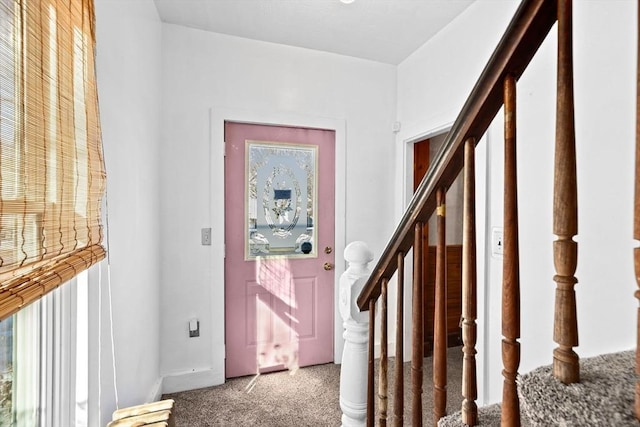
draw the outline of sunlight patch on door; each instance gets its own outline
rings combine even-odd
[[[296,288],[290,267],[288,257],[256,258],[256,282],[251,282],[247,287],[247,310],[255,310],[255,323],[248,322],[247,327],[254,330],[249,330],[247,336],[256,339],[254,343],[256,352],[256,375],[266,369],[282,367],[294,372],[298,369],[299,339],[298,331],[300,320],[296,318],[295,312],[298,306],[296,295]]]

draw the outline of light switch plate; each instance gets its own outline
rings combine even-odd
[[[199,337],[199,320],[195,319],[191,319],[189,322],[189,337]]]
[[[492,255],[495,257],[503,257],[503,247],[504,243],[503,236],[503,229],[500,227],[494,227],[492,230]]]
[[[201,233],[201,239],[202,245],[211,245],[211,228],[202,228]]]

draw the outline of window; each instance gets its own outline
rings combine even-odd
[[[89,409],[88,388],[88,288],[87,271],[75,278],[73,285],[59,288],[0,323],[0,403],[0,425],[9,427],[62,426],[87,426],[90,410],[97,411],[95,407]]]
[[[100,209],[105,180],[98,116],[94,66],[93,3],[89,0],[0,0],[0,319],[4,319],[105,257],[100,220]]]
[[[0,322],[0,425],[10,425],[12,417],[13,377],[13,367],[14,363],[13,352],[13,317],[10,317]]]

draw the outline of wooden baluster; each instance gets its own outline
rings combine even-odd
[[[554,341],[559,345],[553,352],[553,372],[555,377],[566,384],[579,382],[579,358],[572,348],[578,345],[575,286],[577,280],[574,275],[577,267],[577,243],[572,239],[577,233],[577,188],[572,66],[572,9],[570,0],[559,0],[558,5],[558,56],[556,137],[554,187],[553,232],[558,238],[554,243],[554,261],[556,272],[554,279],[557,283],[554,322]]]
[[[394,409],[394,426],[398,427],[402,427],[403,423],[404,399],[404,378],[403,361],[404,357],[403,344],[403,338],[404,301],[404,253],[398,253],[397,258],[397,297],[396,330],[395,376]]]
[[[633,236],[636,241],[640,241],[640,7],[638,7],[637,56],[636,106],[636,136],[635,173],[635,189],[634,212],[634,234]],[[637,311],[637,322],[636,326],[637,332],[636,363],[636,373],[637,377],[635,389],[635,416],[640,421],[640,323],[640,306]],[[638,287],[640,287],[640,247],[634,248],[634,261],[636,280]],[[640,290],[636,290],[635,294],[635,298],[640,300]]]
[[[476,261],[476,234],[475,211],[475,141],[472,137],[465,141],[464,156],[463,227],[462,292],[462,314],[463,318],[462,327],[463,349],[464,356],[462,378],[462,394],[464,398],[462,405],[462,423],[467,426],[475,426],[478,422],[477,406],[476,402],[477,396],[476,346],[477,338],[477,284]]]
[[[424,248],[423,235],[423,224],[419,222],[415,224],[414,232],[413,261],[413,302],[412,325],[413,334],[412,337],[412,359],[411,364],[412,386],[412,426],[417,427],[422,426],[422,402],[424,330],[423,323],[423,252]]]
[[[382,279],[381,294],[381,311],[380,315],[381,319],[381,341],[380,358],[379,381],[379,425],[382,427],[386,427],[387,421],[387,415],[388,375],[388,364],[387,349],[388,345],[387,332],[387,307],[388,299],[387,295],[388,285],[388,279]]]
[[[520,303],[519,280],[517,192],[516,143],[516,89],[514,76],[507,75],[504,82],[505,149],[504,154],[505,161],[504,168],[504,234],[503,257],[502,312],[502,355],[504,368],[503,373],[504,377],[501,426],[520,426],[519,403],[517,392],[516,378],[520,360],[520,345],[517,340],[520,336]]]
[[[368,357],[368,377],[367,400],[367,427],[375,427],[375,383],[374,350],[375,328],[375,300],[369,300],[369,334]]]
[[[435,298],[434,317],[434,339],[433,362],[434,422],[435,426],[439,419],[446,415],[447,351],[447,285],[446,268],[446,223],[445,204],[446,192],[444,188],[438,188],[436,195],[437,237],[436,258]]]

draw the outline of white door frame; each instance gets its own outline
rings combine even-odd
[[[477,336],[478,340],[476,346],[478,352],[476,356],[478,381],[481,385],[478,389],[478,402],[487,403],[484,398],[489,395],[485,387],[488,383],[485,379],[487,375],[487,347],[485,329],[488,322],[487,301],[489,290],[487,286],[486,268],[487,262],[486,255],[489,243],[486,238],[488,234],[488,220],[487,194],[489,186],[488,178],[489,158],[488,130],[482,138],[476,148],[476,191],[477,271]],[[413,145],[422,140],[439,135],[450,130],[454,123],[451,122],[432,126],[427,128],[420,125],[401,130],[397,137],[398,144],[397,149],[399,180],[402,186],[397,217],[401,218],[413,195]],[[412,310],[412,294],[405,290],[404,301],[405,312],[404,323],[404,347],[405,361],[410,359],[412,340],[411,328]],[[411,271],[413,258],[407,255],[405,264],[406,271]]]
[[[219,199],[211,196],[213,194],[224,195],[224,122],[229,121],[243,123],[327,129],[335,131],[335,237],[334,248],[335,254],[334,289],[334,363],[340,363],[344,344],[342,335],[343,331],[342,321],[337,308],[339,278],[345,270],[344,252],[346,235],[346,125],[345,119],[340,119],[301,115],[283,112],[220,108],[211,108],[210,113],[210,205],[211,212],[220,208]],[[224,270],[224,235],[212,240],[211,255],[211,272],[212,282],[211,301],[213,325],[217,325],[212,331],[212,366],[214,371],[223,374],[220,383],[224,382],[225,374],[224,369],[225,348],[224,333],[225,329]]]

